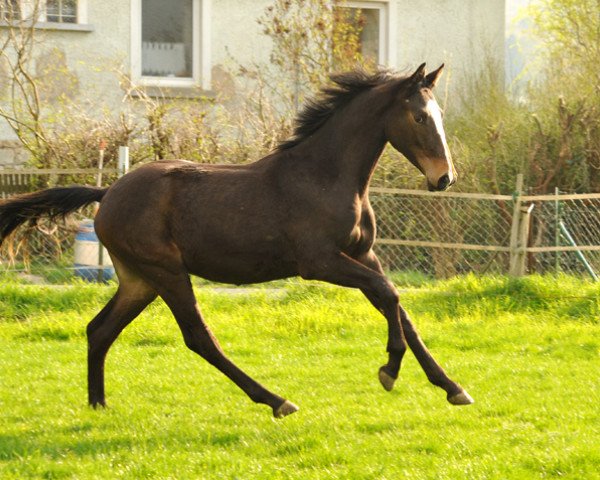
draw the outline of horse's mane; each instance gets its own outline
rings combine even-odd
[[[352,71],[336,74],[330,76],[333,85],[322,88],[318,97],[309,101],[296,117],[294,130],[291,138],[280,143],[275,150],[280,151],[289,149],[297,145],[312,135],[340,108],[347,104],[359,94],[376,86],[392,81],[401,81],[408,77],[401,77],[386,69],[381,69],[374,73],[369,73],[362,69],[357,69]]]

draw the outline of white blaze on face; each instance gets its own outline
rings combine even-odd
[[[448,168],[448,175],[451,183],[454,179],[454,173],[453,168],[451,164],[451,157],[449,149],[446,140],[443,124],[441,111],[438,104],[434,99],[430,99],[427,103],[426,109],[433,120],[436,128],[437,133],[439,136],[444,148],[444,153]]]

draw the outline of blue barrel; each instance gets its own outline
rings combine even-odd
[[[100,260],[100,244],[94,229],[94,221],[90,219],[86,219],[80,222],[75,238],[74,253],[74,264],[76,276],[90,282],[106,281],[114,277],[114,269],[109,255],[106,249],[102,246],[102,257]]]

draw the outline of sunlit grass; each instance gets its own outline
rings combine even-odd
[[[377,384],[376,370],[385,359],[386,322],[358,292],[315,283],[289,282],[233,295],[198,287],[197,296],[204,315],[230,357],[253,377],[302,407],[298,413],[279,421],[272,419],[269,408],[254,404],[225,377],[185,347],[175,322],[162,302],[156,302],[124,332],[110,352],[107,362],[107,410],[93,411],[86,406],[85,363],[85,325],[111,296],[115,286],[38,287],[11,283],[0,285],[0,478],[167,478],[312,479],[345,478],[471,479],[600,478],[600,376],[600,286],[568,277],[533,277],[521,280],[469,276],[440,282],[401,283],[401,298],[427,343],[449,374],[464,386],[477,402],[471,407],[453,407],[446,403],[443,392],[429,384],[412,355],[407,354],[396,390],[388,394]]]

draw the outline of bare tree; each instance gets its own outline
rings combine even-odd
[[[24,147],[35,156],[52,148],[43,119],[42,104],[39,86],[34,74],[34,52],[37,46],[36,30],[35,26],[41,12],[41,4],[40,0],[20,3],[11,1],[2,3],[2,19],[7,25],[1,30],[0,51],[0,61],[3,67],[3,73],[0,103],[0,118],[4,119],[15,133]]]

